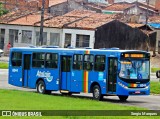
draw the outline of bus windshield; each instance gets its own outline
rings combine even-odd
[[[149,71],[150,73],[149,66],[149,60],[131,60],[133,61],[129,60],[121,60],[120,62],[121,64],[119,76],[120,78],[131,79],[149,79]]]

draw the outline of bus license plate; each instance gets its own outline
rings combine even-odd
[[[135,91],[135,94],[140,94],[140,91]]]

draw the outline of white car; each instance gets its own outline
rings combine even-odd
[[[0,58],[2,56],[3,52],[4,51],[0,49]]]

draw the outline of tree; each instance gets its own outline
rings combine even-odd
[[[9,11],[3,8],[3,5],[0,1],[0,16],[4,14],[7,14],[8,12]]]

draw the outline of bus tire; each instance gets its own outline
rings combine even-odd
[[[128,97],[129,96],[118,96],[121,102],[122,101],[126,101]]]
[[[93,96],[94,101],[95,100],[99,100],[99,101],[103,99],[103,95],[101,94],[101,90],[99,86],[100,85],[95,85],[92,90]]]
[[[46,90],[46,87],[44,81],[40,80],[40,82],[39,80],[36,86],[37,90],[38,93],[43,94],[51,94],[51,91],[50,90]]]

